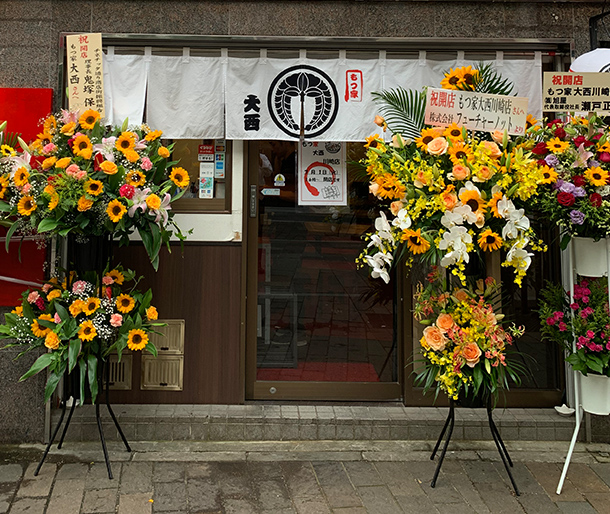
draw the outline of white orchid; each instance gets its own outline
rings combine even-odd
[[[379,278],[383,279],[386,284],[389,283],[390,277],[388,272],[386,269],[386,265],[391,265],[393,259],[393,255],[383,252],[378,252],[373,255],[368,255],[364,257],[367,263],[372,269],[371,276],[374,278]]]
[[[514,209],[508,216],[508,220],[502,231],[502,237],[505,239],[516,239],[524,231],[530,229],[530,221],[524,214],[524,209]]]
[[[468,205],[462,205],[464,204],[456,206],[453,210],[453,212],[462,216],[463,220],[471,224],[475,224],[478,219],[477,214],[473,212],[471,207]]]
[[[496,205],[499,214],[503,219],[508,219],[511,213],[515,211],[515,207],[512,201],[505,196],[501,196],[503,197],[498,201]]]
[[[531,264],[531,258],[533,254],[528,252],[525,248],[530,241],[526,238],[522,238],[513,245],[507,254],[506,261],[509,264],[519,270],[527,270]]]
[[[464,221],[463,215],[459,212],[449,211],[445,211],[440,221],[442,225],[449,229],[457,225],[462,225]]]
[[[449,231],[445,232],[438,246],[439,250],[448,250],[441,261],[441,266],[446,267],[455,264],[460,261],[468,262],[469,260],[467,245],[472,243],[472,237],[465,226],[454,226]]]
[[[412,221],[408,214],[408,209],[402,208],[397,214],[393,221],[392,220],[392,225],[400,228],[400,230],[405,230],[411,227]]]
[[[391,226],[387,219],[385,213],[381,210],[380,215],[375,221],[375,228],[378,234],[381,239],[393,240],[391,233]]]

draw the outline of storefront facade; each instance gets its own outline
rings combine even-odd
[[[588,19],[602,10],[602,3],[448,2],[325,1],[269,2],[89,2],[75,10],[68,2],[42,1],[36,12],[19,2],[3,3],[3,17],[19,34],[4,37],[0,87],[53,87],[55,108],[63,107],[65,33],[102,32],[107,62],[134,59],[125,69],[146,68],[144,86],[118,79],[112,63],[107,66],[115,87],[111,96],[114,116],[126,111],[135,123],[138,108],[144,122],[161,129],[176,143],[174,154],[194,177],[211,160],[211,179],[203,196],[197,181],[190,196],[180,202],[178,221],[184,229],[194,229],[182,251],[178,243],[162,254],[157,274],[148,263],[144,249],[136,243],[116,250],[116,259],[144,275],[143,287],[152,287],[160,317],[170,321],[167,344],[160,343],[160,358],[153,362],[138,355],[113,369],[116,403],[239,404],[248,401],[401,401],[408,405],[431,405],[433,400],[414,387],[410,365],[418,337],[410,316],[412,289],[406,273],[397,275],[388,287],[372,287],[365,270],[357,270],[355,262],[374,216],[366,178],[352,164],[362,156],[362,132],[355,129],[368,123],[371,135],[380,129],[371,122],[375,110],[351,112],[332,138],[286,110],[298,100],[289,99],[283,107],[284,122],[267,131],[264,119],[255,131],[260,102],[272,112],[270,85],[264,85],[264,95],[240,94],[239,77],[230,70],[252,68],[241,80],[260,73],[276,89],[293,85],[287,71],[303,65],[310,81],[332,76],[333,66],[344,79],[333,94],[341,100],[349,91],[345,70],[364,70],[371,83],[358,94],[399,85],[420,89],[416,74],[435,76],[447,67],[487,60],[507,69],[515,63],[540,78],[543,70],[566,69],[572,57],[588,50]],[[508,394],[508,404],[516,406],[552,406],[560,402],[566,385],[561,357],[534,334],[518,348],[539,363],[522,388]],[[300,199],[294,170],[317,154],[303,143],[315,143],[324,158],[341,160],[344,199],[318,204]],[[532,281],[512,293],[511,314],[535,326],[535,294],[544,279],[560,274],[559,253],[553,250],[535,265]],[[332,90],[321,86],[311,96],[308,118],[333,95]],[[192,90],[208,100],[189,113],[189,98],[170,96],[178,89]],[[209,72],[183,73],[172,67],[206,60]],[[177,122],[171,111],[191,114],[193,123]],[[121,95],[136,95],[142,86],[141,106]],[[413,69],[398,80],[399,71]],[[297,81],[297,94],[305,93]]]

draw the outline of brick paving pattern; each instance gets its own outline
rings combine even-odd
[[[430,444],[425,442],[322,442],[313,441],[286,443],[135,443],[134,453],[121,452],[119,444],[111,444],[111,462],[115,479],[109,481],[98,443],[72,443],[72,450],[52,451],[38,476],[33,475],[39,453],[24,460],[22,444],[19,448],[0,449],[0,514],[66,514],[239,513],[303,513],[365,513],[382,514],[405,513],[579,513],[610,512],[610,445],[578,445],[562,495],[555,494],[567,445],[563,443],[509,443],[509,450],[515,462],[513,472],[522,496],[514,495],[504,468],[489,441],[459,445],[448,453],[435,489],[429,486],[436,463],[429,460]],[[40,451],[41,445],[29,445],[30,450]]]

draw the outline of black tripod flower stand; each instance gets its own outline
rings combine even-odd
[[[432,489],[436,486],[437,479],[440,472],[453,431],[454,427],[456,402],[450,398],[449,412],[447,418],[429,460],[433,460],[439,448],[445,434],[447,431],[447,436],[440,455],[431,484]],[[514,489],[516,496],[521,495],[510,469],[513,465],[513,463],[493,419],[491,397],[488,397],[486,406],[489,425],[492,436],[495,444]]]
[[[112,237],[107,235],[91,237],[89,241],[80,244],[75,238],[68,238],[68,269],[66,275],[67,288],[69,287],[71,278],[70,265],[74,266],[77,273],[96,269],[99,288],[99,295],[102,296],[102,279],[105,267],[111,262],[112,252]],[[79,385],[80,375],[76,373],[69,373],[67,369],[63,377],[64,385],[60,404],[62,409],[59,421],[46,447],[42,457],[34,473],[37,476],[61,427],[65,415],[69,391],[72,392],[73,401],[57,448],[61,449],[66,434],[76,406],[76,392],[80,389]],[[132,451],[112,409],[109,398],[109,384],[110,366],[107,358],[103,359],[101,347],[97,353],[97,361],[100,365],[97,370],[97,384],[100,398],[105,391],[105,404],[128,452]],[[100,403],[96,401],[95,406],[96,419],[109,479],[113,479],[112,472],[100,416]],[[86,398],[80,398],[82,403]]]

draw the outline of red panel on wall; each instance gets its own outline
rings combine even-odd
[[[4,121],[8,121],[7,131],[15,133],[21,133],[24,140],[29,143],[33,140],[40,131],[41,127],[40,123],[41,119],[49,115],[52,109],[53,89],[47,88],[0,88],[0,122]]]
[[[49,88],[0,88],[0,122],[7,120],[7,132],[20,133],[26,142],[32,141],[41,130],[40,121],[50,114],[52,108],[53,90]],[[9,253],[6,253],[4,239],[7,230],[0,226],[0,276],[32,282],[41,282],[44,277],[43,268],[47,252],[43,249],[38,249],[36,243],[32,241],[24,241],[21,245],[21,260],[19,260],[19,250],[20,238],[15,236],[10,244]],[[16,284],[0,279],[0,306],[13,306],[17,304],[23,291],[30,286],[22,284]]]

